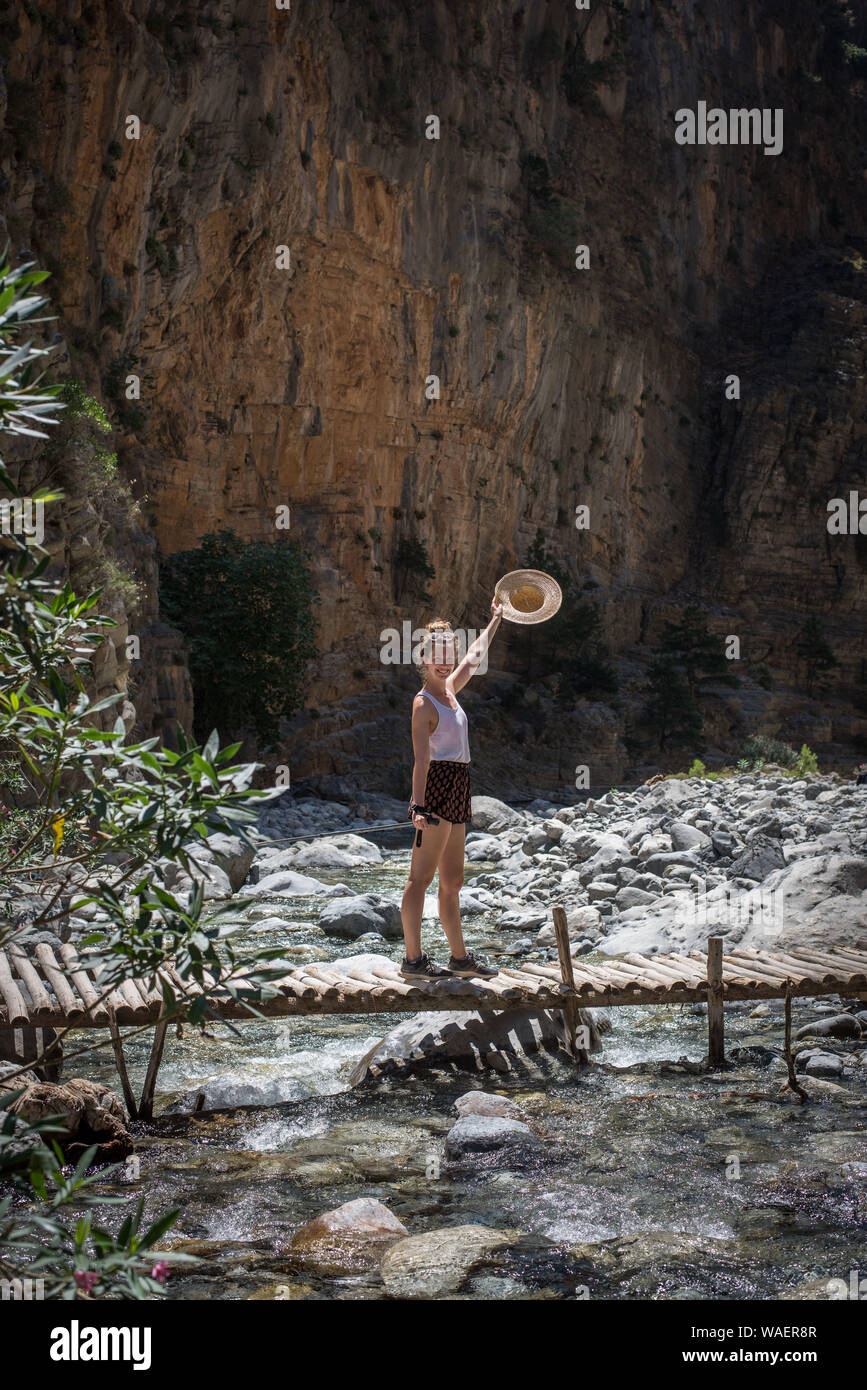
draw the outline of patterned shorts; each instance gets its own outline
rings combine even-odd
[[[471,800],[469,764],[450,761],[432,761],[429,766],[426,782],[424,802],[426,810],[442,819],[455,824],[469,823],[471,819]]]

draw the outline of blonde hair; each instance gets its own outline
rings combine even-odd
[[[423,685],[427,680],[427,671],[423,661],[426,656],[429,660],[433,650],[435,634],[453,633],[452,625],[447,620],[439,619],[434,619],[426,625],[426,632],[430,635],[422,640],[419,658],[415,664]]]

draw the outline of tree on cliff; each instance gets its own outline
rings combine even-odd
[[[603,698],[616,692],[619,683],[603,635],[601,620],[597,606],[579,590],[570,573],[546,547],[543,532],[539,529],[527,552],[525,562],[528,567],[543,570],[557,580],[563,592],[563,601],[560,611],[540,629],[528,628],[526,634],[529,681],[536,674],[555,674],[558,678],[558,697],[565,701],[581,698]]]
[[[811,612],[799,633],[796,649],[804,668],[807,693],[811,697],[816,693],[821,693],[828,681],[831,672],[838,668],[840,664],[824,635],[819,617],[815,612]]]
[[[173,555],[163,562],[160,573],[161,607],[166,620],[181,630],[187,642],[195,702],[195,733],[202,738],[213,727],[238,735],[253,733],[266,742],[276,738],[280,719],[291,715],[304,704],[304,664],[315,656],[313,603],[318,602],[302,552],[284,538],[273,542],[245,542],[228,528],[203,537],[199,547]]]
[[[702,737],[703,725],[698,700],[703,682],[711,680],[734,686],[738,684],[725,653],[725,639],[708,631],[706,613],[695,604],[685,608],[679,623],[665,622],[660,641],[660,650],[650,666],[645,690],[649,697],[644,712],[644,720],[653,730],[661,751],[671,742],[687,745]]]

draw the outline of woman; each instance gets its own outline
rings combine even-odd
[[[401,906],[406,955],[400,970],[404,976],[437,979],[454,976],[487,978],[499,973],[482,958],[467,952],[463,939],[459,900],[463,879],[466,826],[471,818],[467,718],[455,696],[476,672],[501,621],[502,607],[494,599],[491,622],[456,666],[455,637],[450,624],[440,619],[428,624],[418,668],[423,678],[423,690],[413,699],[412,732],[414,759],[410,816],[416,829],[409,875]],[[426,890],[439,870],[438,900],[440,917],[452,954],[446,969],[421,950],[421,926]],[[425,816],[436,818],[433,824]]]

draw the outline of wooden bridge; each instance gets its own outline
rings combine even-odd
[[[499,1011],[533,1008],[562,1010],[566,1024],[567,1046],[576,1058],[581,1052],[576,1040],[580,1008],[708,1001],[709,1065],[723,1064],[723,1006],[726,1001],[783,998],[788,1002],[793,996],[852,995],[867,998],[867,943],[816,950],[805,948],[765,951],[737,947],[724,955],[722,937],[709,938],[707,951],[646,957],[632,952],[590,966],[570,956],[565,910],[557,906],[553,912],[560,966],[530,964],[502,968],[493,980],[404,980],[395,963],[367,968],[344,961],[339,971],[324,963],[296,967],[274,983],[276,994],[255,1004],[256,1014],[242,1000],[218,999],[213,1008],[221,1019],[237,1021],[319,1014],[373,1014],[438,1010]],[[32,959],[15,943],[0,951],[0,1029],[31,1034],[33,1030],[109,1029],[128,1110],[144,1119],[151,1115],[155,1083],[168,1025],[159,978],[124,981],[108,992],[68,944],[60,947],[59,960],[47,943],[38,944]],[[136,1105],[125,1068],[120,1028],[155,1027],[154,1041],[141,1102]],[[179,998],[197,992],[168,965],[160,972]],[[18,1047],[17,1038],[11,1054],[22,1062],[36,1058],[32,1044]]]

